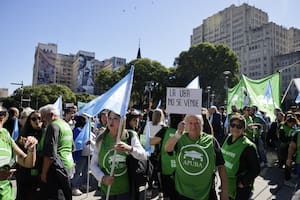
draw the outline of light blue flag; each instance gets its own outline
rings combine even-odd
[[[161,106],[161,101],[160,99],[157,105],[156,109],[159,109]]]
[[[272,103],[273,101],[272,93],[272,89],[270,79],[267,84],[266,90],[264,94],[264,98],[268,103]]]
[[[300,103],[300,93],[298,93],[298,95],[295,100],[295,103]]]
[[[18,124],[19,126],[18,122],[18,118],[16,118],[14,122],[14,127],[12,135],[12,138],[16,141],[19,135],[19,128]]]
[[[97,115],[100,111],[104,109],[108,109],[118,114],[123,118],[126,114],[127,108],[129,103],[132,85],[133,80],[134,68],[132,65],[130,72],[121,80],[116,84],[109,90],[100,96],[87,103],[78,113],[79,115],[84,114],[93,117]]]
[[[59,96],[56,101],[53,105],[57,108],[59,112],[59,116],[63,117],[62,116],[62,109],[63,111],[62,106],[62,96]]]
[[[81,150],[85,147],[87,142],[90,138],[90,134],[91,128],[90,130],[91,124],[91,120],[89,117],[88,120],[84,127],[83,127],[81,131],[76,138],[74,142],[75,144],[75,151]]]
[[[145,148],[146,153],[149,158],[151,155],[151,151],[152,153],[151,149],[150,140],[150,125],[151,121],[150,123],[149,118],[146,123],[146,128],[145,126],[146,131],[146,135]]]
[[[192,80],[186,87],[186,88],[191,89],[200,89],[199,78],[199,76],[198,76]]]

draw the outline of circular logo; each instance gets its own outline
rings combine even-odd
[[[186,174],[191,175],[198,175],[203,173],[207,168],[209,164],[209,161],[207,153],[200,145],[196,144],[190,144],[192,145],[187,145],[181,148],[180,152],[178,156],[178,162],[180,167]]]
[[[114,176],[120,176],[126,173],[127,169],[126,162],[126,157],[125,153],[117,153],[115,156],[115,161]],[[107,173],[110,174],[111,170],[114,160],[114,150],[112,149],[107,152],[106,153],[103,160],[103,165]]]

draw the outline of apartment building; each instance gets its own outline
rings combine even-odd
[[[217,44],[226,44],[238,55],[241,68],[240,73],[254,79],[258,79],[274,73],[272,57],[278,55],[296,51],[300,49],[300,30],[295,28],[288,29],[273,22],[269,22],[268,13],[247,4],[243,4],[239,6],[233,5],[203,20],[203,23],[199,26],[193,29],[193,33],[191,36],[191,46],[203,42],[209,42]]]
[[[95,78],[98,71],[104,68],[110,68],[111,70],[115,70],[126,64],[126,59],[122,58],[114,57],[101,61],[95,59],[95,53],[81,50],[76,53],[78,54],[71,54],[67,55],[58,53],[57,50],[57,45],[52,43],[46,44],[39,43],[36,49],[35,56],[35,60],[33,70],[33,85],[44,84],[58,83],[59,84],[65,85],[70,88],[73,92],[95,94]]]

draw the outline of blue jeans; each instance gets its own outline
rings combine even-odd
[[[72,188],[78,188],[83,185],[85,184],[86,186],[87,182],[88,168],[88,164],[89,160],[87,159],[90,157],[86,156],[81,156],[79,160],[75,163],[75,173],[73,179],[71,180],[72,186]]]
[[[263,142],[261,137],[258,137],[257,146],[259,155],[261,160],[265,163],[267,163],[266,151],[265,150]]]

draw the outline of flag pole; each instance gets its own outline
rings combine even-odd
[[[293,79],[292,79],[289,84],[282,98],[281,103],[282,104],[285,98],[286,97],[289,90],[291,86],[293,81],[295,80]]]
[[[89,145],[89,148],[88,153],[89,151],[88,159],[88,163],[87,178],[87,186],[86,190],[87,196],[86,196],[88,199],[89,190],[89,186],[90,178],[89,174],[90,166],[90,159],[91,157],[90,152],[90,148],[91,142]],[[88,133],[89,137],[89,141],[92,142],[90,141],[91,139],[91,134],[90,136],[91,132],[91,116],[88,116],[88,123],[90,123],[89,126],[89,135]]]
[[[118,132],[116,140],[116,144],[117,143],[120,141],[121,133],[123,130],[123,124],[124,118],[121,118],[120,120],[119,129],[118,127]],[[117,151],[115,150],[114,149],[113,160],[111,169],[110,176],[113,176],[115,167],[115,163]],[[106,195],[106,200],[109,200],[109,195],[111,187],[111,185],[108,185],[108,187]]]

